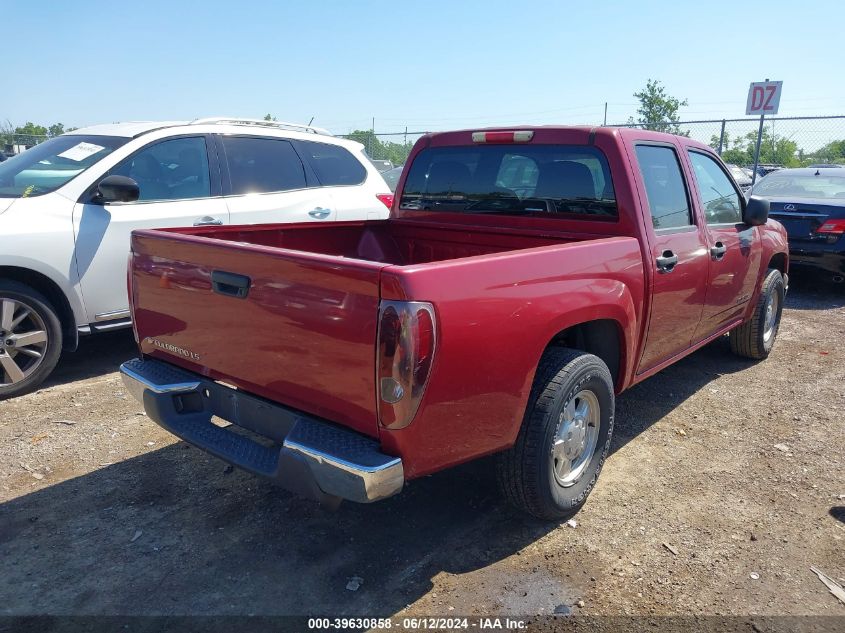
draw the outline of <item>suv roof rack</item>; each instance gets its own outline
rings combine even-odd
[[[192,120],[189,125],[210,124],[224,124],[267,127],[325,135],[333,136],[328,130],[312,126],[286,122],[258,119],[226,117],[209,117]]]

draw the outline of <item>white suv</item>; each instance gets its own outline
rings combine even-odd
[[[180,226],[381,219],[388,217],[392,194],[359,143],[337,138],[318,128],[277,122],[215,118],[183,122],[137,122],[87,127],[49,140],[0,164],[0,399],[32,390],[53,370],[62,349],[76,349],[79,335],[130,325],[125,272],[130,234],[133,229]]]

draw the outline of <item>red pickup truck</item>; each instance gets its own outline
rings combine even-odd
[[[745,197],[710,147],[686,138],[636,129],[536,127],[436,133],[424,136],[415,144],[400,180],[388,221],[217,227],[135,231],[131,242],[130,279],[134,329],[142,356],[121,366],[127,386],[143,403],[150,418],[178,436],[238,466],[330,505],[344,498],[366,503],[398,493],[406,481],[494,453],[502,492],[512,503],[538,517],[557,520],[578,510],[596,481],[608,451],[614,422],[614,395],[728,332],[734,353],[759,360],[767,356],[776,338],[787,284],[788,252],[784,228],[769,219],[766,200]]]

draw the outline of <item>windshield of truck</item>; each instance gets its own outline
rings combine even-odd
[[[124,144],[130,139],[122,137],[83,135],[71,135],[52,138],[25,151],[0,164],[0,197],[32,197],[51,192],[62,186]]]
[[[829,198],[845,199],[845,176],[835,176],[831,175],[832,170],[819,171],[817,176],[814,172],[786,170],[780,170],[769,174],[760,180],[752,189],[752,195],[767,197],[812,198],[822,199]]]
[[[541,216],[545,214],[586,215],[601,219],[616,219],[618,212],[610,173],[605,156],[596,147],[567,145],[508,145],[449,146],[423,149],[414,159],[401,196],[400,209],[468,213]]]

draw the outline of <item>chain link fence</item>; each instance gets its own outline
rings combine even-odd
[[[823,163],[845,163],[845,115],[819,117],[784,117],[764,119],[760,153],[760,164],[784,167],[794,167]],[[759,118],[744,118],[680,122],[676,124],[664,123],[649,127],[685,135],[709,145],[718,151],[726,162],[746,167],[753,165],[758,132],[760,122]],[[619,127],[644,127],[639,125],[623,124]]]
[[[765,118],[760,153],[760,164],[765,165],[793,167],[822,163],[845,163],[845,115],[834,116]],[[721,119],[658,123],[646,126],[624,123],[617,127],[643,127],[685,135],[707,144],[717,150],[726,162],[746,167],[753,165],[760,118],[737,119]],[[369,156],[379,163],[380,170],[404,164],[416,140],[428,131],[377,132],[368,130],[338,136],[362,142]],[[16,154],[45,140],[50,137],[28,134],[7,133],[0,134],[0,150],[8,154]]]
[[[845,163],[845,115],[817,117],[785,117],[765,119],[761,144],[760,165],[791,167],[821,163]],[[726,162],[745,167],[753,166],[760,118],[737,119],[721,119],[658,123],[649,125],[622,123],[613,127],[641,127],[685,135],[709,145],[719,152]],[[376,132],[369,130],[340,136],[363,142],[369,156],[376,161],[389,161],[392,166],[403,165],[415,141],[428,131]]]
[[[17,154],[50,138],[46,135],[21,134],[8,132],[2,132],[0,135],[0,152],[10,155]]]

